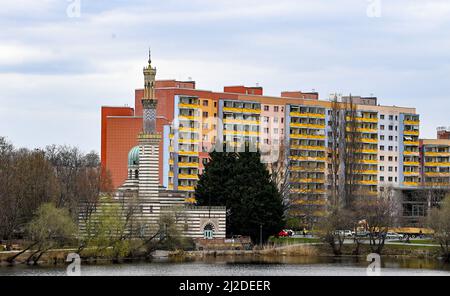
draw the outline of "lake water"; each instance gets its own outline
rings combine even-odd
[[[260,276],[283,276],[287,275],[302,276],[342,276],[346,275],[355,276],[365,276],[368,262],[351,258],[313,257],[281,257],[259,258],[250,257],[226,258],[222,257],[208,259],[176,262],[172,260],[165,259],[155,260],[151,262],[112,264],[97,265],[87,264],[81,264],[81,275],[88,276],[104,275],[109,276],[131,276],[152,275],[183,276],[187,275],[196,276],[218,276],[222,275],[247,276],[251,275]],[[450,265],[431,259],[382,259],[381,275],[412,276],[423,275],[427,276],[440,275],[450,276]],[[66,275],[66,267],[62,266],[57,267],[49,266],[30,267],[21,265],[12,267],[0,266],[0,276],[15,275],[61,276]]]

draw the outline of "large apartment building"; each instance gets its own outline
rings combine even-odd
[[[264,161],[268,163],[275,162],[280,155],[285,155],[287,159],[291,198],[299,207],[299,214],[309,211],[313,216],[319,216],[323,213],[329,187],[327,176],[329,172],[330,122],[333,104],[330,100],[320,100],[317,92],[284,91],[278,97],[264,95],[262,87],[228,86],[221,92],[196,89],[194,81],[156,80],[155,85],[155,94],[158,100],[157,113],[157,131],[162,135],[159,164],[160,169],[159,182],[168,189],[186,191],[189,198],[193,198],[196,184],[212,149],[223,149],[223,144],[229,149],[241,149],[244,143],[251,143],[263,152]],[[359,151],[357,182],[369,195],[375,195],[389,186],[398,187],[414,187],[420,185],[419,132],[419,116],[414,108],[391,106],[381,106],[374,97],[356,97],[351,99],[355,107],[358,137],[362,147]],[[135,90],[135,107],[102,107],[101,159],[103,168],[110,172],[114,187],[120,186],[126,179],[128,151],[137,144],[137,135],[142,128],[142,110],[141,99],[145,93],[142,89]],[[349,104],[349,97],[341,97],[339,105]]]

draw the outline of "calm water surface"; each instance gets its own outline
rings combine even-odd
[[[240,275],[277,276],[291,275],[306,276],[342,276],[346,275],[357,276],[365,276],[368,263],[364,261],[351,258],[305,257],[286,257],[256,258],[252,257],[226,258],[221,257],[204,260],[198,260],[177,262],[166,259],[156,260],[152,262],[95,265],[89,264],[81,264],[81,275],[92,276],[104,275],[108,276],[169,275],[178,275],[183,276],[187,275],[198,276]],[[403,276],[424,275],[450,275],[450,265],[442,263],[436,260],[426,259],[382,259],[381,275],[399,275]],[[12,267],[0,266],[0,276],[15,275],[61,276],[66,275],[66,267],[62,266],[56,267],[30,267],[20,265]]]

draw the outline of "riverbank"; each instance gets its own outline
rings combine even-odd
[[[203,259],[221,257],[252,257],[254,258],[265,257],[356,257],[365,258],[371,251],[369,245],[361,244],[358,256],[354,254],[354,245],[348,243],[342,247],[342,256],[335,256],[332,252],[328,245],[318,242],[312,243],[286,244],[266,246],[260,249],[248,250],[213,250],[191,251],[177,250],[179,251],[157,251],[153,252],[151,257],[145,256],[137,256],[130,258],[122,258],[118,260],[114,258],[94,256],[81,256],[82,262],[90,264],[103,263],[113,263],[141,261],[147,261],[153,259],[169,258],[178,261]],[[386,244],[381,255],[385,257],[402,258],[420,258],[437,259],[439,256],[439,246],[410,244],[406,245],[396,244]],[[40,265],[65,265],[67,256],[70,253],[76,252],[76,249],[58,249],[54,250],[50,250],[41,257],[38,263]],[[6,260],[20,251],[0,252],[0,266],[12,265]],[[33,251],[27,251],[16,258],[15,264],[25,264],[27,259]]]

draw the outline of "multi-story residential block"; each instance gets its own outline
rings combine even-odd
[[[439,188],[444,187],[450,188],[450,139],[420,139],[421,153],[421,169],[422,177],[421,184],[425,187]]]
[[[155,95],[158,100],[156,129],[162,136],[159,161],[159,183],[168,189],[185,191],[192,200],[196,184],[212,149],[242,149],[246,142],[263,151],[266,163],[275,162],[280,154],[270,152],[283,150],[288,160],[288,175],[292,203],[298,205],[298,214],[318,216],[323,214],[327,199],[329,166],[330,118],[333,103],[328,100],[319,100],[318,93],[284,92],[278,97],[263,95],[263,87],[251,87],[239,86],[225,87],[223,93],[196,89],[194,81],[155,80]],[[374,196],[387,187],[413,188],[420,185],[419,138],[419,116],[414,108],[378,105],[376,97],[354,97],[356,128],[359,146],[357,161],[356,181],[365,193]],[[101,156],[103,168],[111,173],[114,187],[120,186],[127,179],[127,155],[131,148],[137,145],[137,135],[142,128],[142,111],[141,100],[144,95],[144,90],[135,90],[135,108],[125,107],[102,107],[102,143]],[[339,105],[349,104],[349,97],[343,97]]]

